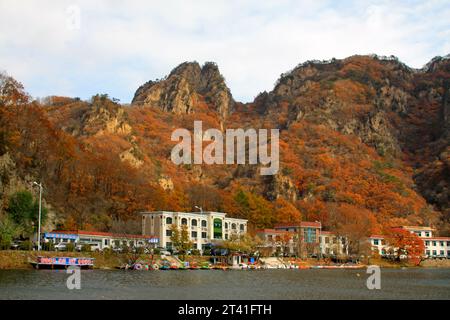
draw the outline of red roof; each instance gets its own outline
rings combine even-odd
[[[256,233],[274,233],[279,234],[287,232],[285,231],[273,229],[258,229],[257,228]]]
[[[300,224],[301,227],[314,227],[319,228],[321,227],[321,223],[319,222],[313,222],[304,221],[300,222]],[[275,226],[275,229],[290,228],[298,228],[299,226],[299,224],[281,224]]]
[[[123,234],[113,233],[94,231],[89,231],[79,230],[77,231],[52,231],[52,233],[71,234],[86,235],[99,236],[103,236],[117,238],[124,238],[143,239],[149,239],[158,238],[154,236],[139,235],[131,234]]]

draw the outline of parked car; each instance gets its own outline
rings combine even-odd
[[[59,243],[54,246],[54,250],[57,251],[66,251],[67,249],[67,244],[63,242],[61,242]]]
[[[171,252],[170,252],[166,250],[163,250],[161,251],[160,252],[161,255],[171,256]]]
[[[123,252],[123,248],[121,247],[116,247],[112,248],[113,251],[117,253],[122,253]]]
[[[20,247],[20,242],[13,242],[10,247],[12,250],[18,250]]]

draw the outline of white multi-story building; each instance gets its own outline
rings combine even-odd
[[[203,250],[210,243],[216,241],[232,239],[233,236],[239,236],[247,233],[247,220],[234,218],[226,217],[226,213],[206,211],[204,212],[179,212],[158,211],[154,212],[142,212],[142,229],[143,235],[158,237],[162,248],[171,249],[172,245],[171,239],[173,224],[181,230],[182,225],[186,225],[188,229],[189,239],[194,243],[193,247],[199,250]]]
[[[416,234],[420,238],[424,241],[425,248],[424,255],[428,258],[450,258],[450,237],[433,237],[433,233],[435,229],[430,227],[414,226],[402,226],[401,228],[409,231]],[[381,256],[388,254],[390,247],[385,241],[384,235],[371,235],[370,240],[371,244],[374,250],[378,251]]]

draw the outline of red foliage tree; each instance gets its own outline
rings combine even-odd
[[[423,240],[419,238],[416,234],[412,233],[407,230],[400,228],[393,228],[387,238],[387,243],[393,248],[394,254],[394,258],[397,260],[401,260],[404,255],[408,261],[415,265],[419,265],[423,258],[425,248]]]

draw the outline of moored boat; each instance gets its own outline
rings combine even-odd
[[[46,257],[38,256],[35,262],[30,262],[34,268],[39,269],[66,269],[72,266],[81,268],[86,269],[93,268],[94,264],[94,258],[79,257]]]

